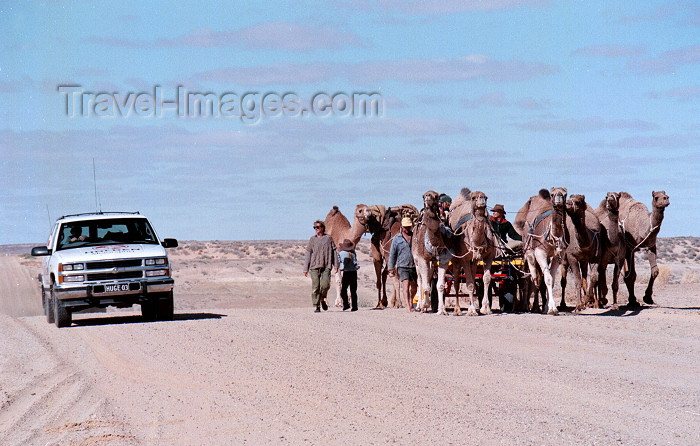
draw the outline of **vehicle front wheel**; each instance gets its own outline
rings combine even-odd
[[[48,295],[42,286],[42,297],[43,303],[46,319],[48,323],[53,324],[54,322],[53,296],[53,288],[52,286]]]
[[[158,301],[157,312],[157,316],[158,320],[168,321],[173,320],[174,314],[174,310],[173,293],[171,290],[169,293],[165,293]]]
[[[65,327],[69,327],[72,323],[72,315],[71,313],[60,300],[56,298],[55,294],[52,289],[51,295],[51,299],[54,312],[54,319],[55,325],[59,328]]]
[[[143,319],[149,322],[155,321],[157,315],[156,310],[157,312],[157,303],[153,301],[146,301],[141,303],[141,308]]]

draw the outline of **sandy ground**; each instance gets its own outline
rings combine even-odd
[[[694,249],[697,239],[669,240],[661,262],[663,278],[654,292],[657,305],[636,311],[588,310],[577,315],[499,314],[475,317],[409,313],[402,309],[371,310],[376,301],[366,239],[360,246],[360,311],[352,314],[333,307],[323,314],[312,314],[308,280],[301,273],[304,242],[186,242],[170,252],[176,279],[176,316],[173,322],[143,323],[138,308],[75,315],[72,328],[58,329],[43,317],[36,282],[39,262],[25,255],[29,247],[0,247],[0,445],[435,444],[467,444],[700,445],[700,266]],[[641,266],[637,289],[640,295],[649,269]]]

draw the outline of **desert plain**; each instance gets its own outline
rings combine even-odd
[[[28,255],[31,245],[0,245],[0,445],[124,445],[353,444],[606,445],[700,445],[700,238],[659,238],[659,273],[654,292],[655,305],[627,310],[627,291],[621,283],[619,311],[606,308],[557,315],[496,313],[476,317],[411,313],[403,309],[373,310],[377,300],[367,238],[358,245],[360,310],[351,314],[333,306],[335,289],[329,293],[330,310],[313,314],[310,299],[310,280],[302,275],[305,241],[185,241],[169,252],[175,281],[175,321],[145,323],[138,307],[74,315],[72,327],[60,329],[46,322],[39,297],[39,260]],[[638,255],[637,295],[640,302],[649,272],[644,252]]]

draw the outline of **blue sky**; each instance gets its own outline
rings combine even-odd
[[[486,192],[491,206],[503,202],[511,218],[527,199],[542,187],[564,186],[596,206],[608,191],[627,191],[649,206],[652,190],[665,190],[671,199],[660,236],[700,235],[698,195],[700,152],[700,1],[615,2],[589,1],[503,0],[420,2],[355,0],[320,2],[179,2],[176,8],[169,2],[24,2],[0,6],[0,188],[0,244],[42,242],[46,238],[50,220],[64,214],[94,211],[93,160],[101,210],[138,210],[150,217],[161,237],[204,240],[301,239],[312,235],[311,221],[323,218],[334,204],[350,216],[356,204],[420,204],[422,193],[431,188],[455,196],[463,186]],[[161,89],[166,100],[175,100],[179,85],[189,92],[238,95],[296,94],[305,108],[316,93],[376,93],[383,98],[382,116],[270,116],[251,124],[227,117],[181,117],[173,110],[142,117],[132,111],[128,116],[66,115],[66,95],[57,91],[60,85],[78,85],[82,92],[124,98]]]

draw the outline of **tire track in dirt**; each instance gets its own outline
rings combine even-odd
[[[2,271],[2,278],[0,278],[0,312],[15,317],[43,315],[43,309],[40,297],[40,285],[35,274],[39,272],[22,264],[20,256],[8,255],[0,255],[0,271]]]
[[[147,365],[133,357],[128,357],[120,353],[94,334],[85,330],[78,330],[77,334],[85,342],[101,365],[113,374],[123,379],[137,383],[146,384],[153,386],[179,388],[185,387],[196,388],[204,388],[200,384],[192,381],[191,376],[174,372],[170,370],[159,370]],[[101,329],[101,338],[106,336],[114,344],[123,344],[119,341],[120,333],[113,328]]]
[[[14,375],[19,385],[9,391],[8,401],[0,412],[0,444],[6,445],[35,444],[106,444],[102,439],[108,439],[114,435],[128,439],[132,437],[127,426],[121,426],[105,419],[111,418],[112,413],[106,399],[97,392],[84,370],[73,363],[73,352],[65,351],[75,340],[75,333],[70,330],[59,330],[45,322],[43,318],[18,319],[2,316],[0,320],[0,337],[8,339],[20,339],[33,354],[32,361],[19,363],[9,354],[0,351],[16,370],[4,370],[5,366],[1,367],[0,384],[5,376]],[[124,444],[137,444],[120,440]]]

